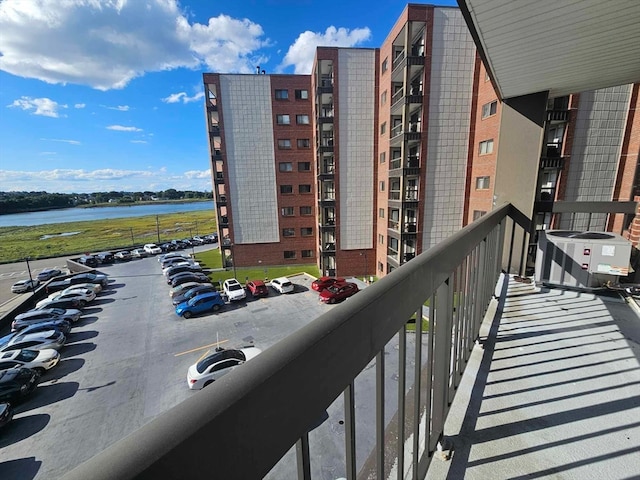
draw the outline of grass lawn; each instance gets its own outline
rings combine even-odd
[[[415,317],[415,313],[414,316],[407,322],[406,326],[406,330],[409,331],[415,332],[416,326]],[[429,319],[423,316],[422,319],[422,332],[428,332],[429,330]]]

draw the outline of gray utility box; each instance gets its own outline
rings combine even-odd
[[[579,288],[600,288],[609,282],[613,284],[617,283],[620,276],[628,276],[631,251],[631,243],[619,235],[607,232],[585,232],[561,230],[546,230],[539,233],[536,261],[535,276],[536,283]]]

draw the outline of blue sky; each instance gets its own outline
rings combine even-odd
[[[197,190],[211,190],[201,82],[203,72],[253,73],[257,64],[268,73],[309,73],[317,45],[379,47],[407,3],[397,0],[368,2],[349,0],[299,1],[123,0],[0,0],[0,181],[0,191],[23,191],[74,192],[163,190],[169,188]],[[438,1],[439,5],[455,5],[454,0]]]

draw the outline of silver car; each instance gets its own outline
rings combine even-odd
[[[33,310],[17,315],[12,323],[12,331],[19,331],[30,325],[55,319],[62,319],[67,320],[73,323],[77,322],[80,318],[82,311],[75,309],[71,309],[51,308],[49,309]]]
[[[66,337],[62,332],[55,330],[49,330],[47,331],[34,333],[20,332],[14,334],[3,338],[0,347],[0,352],[23,349],[37,350],[50,349],[58,350],[66,343]]]

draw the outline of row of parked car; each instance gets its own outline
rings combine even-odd
[[[82,314],[82,308],[94,300],[107,284],[108,280],[105,275],[93,273],[83,273],[58,281],[49,282],[46,287],[47,297],[37,303],[35,308],[16,315],[11,325],[11,333],[0,339],[0,426],[9,422],[13,416],[12,403],[19,401],[33,392],[39,382],[41,375],[58,364],[60,360],[59,350],[63,347],[74,324],[80,321]]]
[[[336,277],[323,276],[312,282],[311,286],[314,291],[318,291],[320,300],[325,303],[333,304],[345,300],[359,291],[359,287],[355,283],[346,281],[344,278]]]

